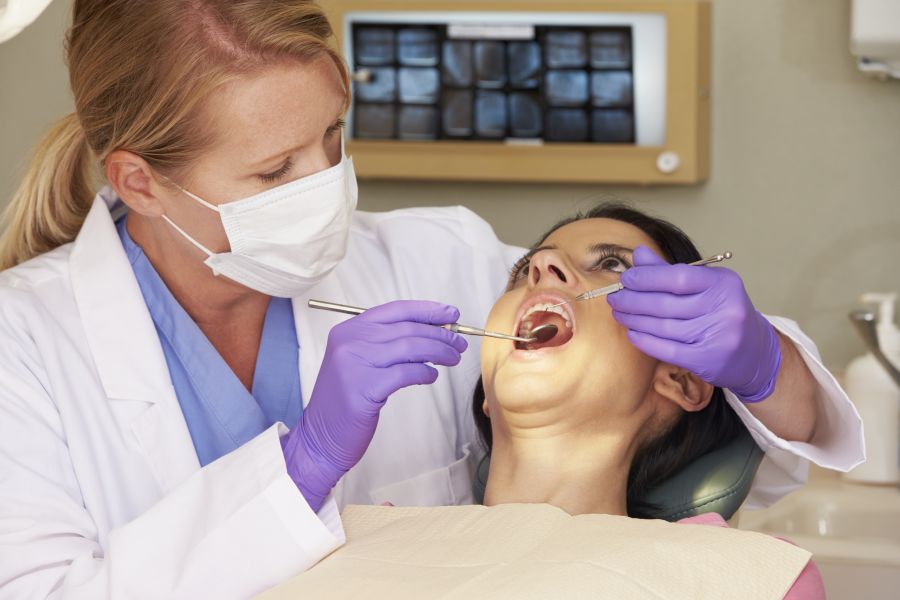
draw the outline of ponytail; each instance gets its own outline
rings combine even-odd
[[[0,235],[0,271],[14,266],[47,251],[74,240],[83,223],[90,208],[94,194],[95,172],[92,162],[93,156],[88,147],[84,132],[77,115],[73,113],[58,122],[46,135],[36,149],[23,180],[3,216],[4,231]]]
[[[224,83],[247,73],[260,72],[279,60],[296,60],[303,63],[314,57],[329,56],[338,68],[346,93],[350,88],[346,66],[331,44],[332,30],[321,8],[312,0],[280,0],[274,8],[271,0],[159,0],[140,2],[126,0],[74,0],[72,25],[66,36],[66,56],[76,112],[59,122],[40,144],[20,186],[2,218],[6,231],[0,230],[0,271],[74,240],[89,211],[100,176],[102,162],[114,150],[125,150],[143,158],[150,167],[163,174],[190,166],[214,138],[203,109],[206,100]]]

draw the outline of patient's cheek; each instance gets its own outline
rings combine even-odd
[[[487,328],[503,331],[514,327],[515,312],[518,305],[516,297],[522,294],[518,292],[508,292],[499,298],[490,311],[487,321]]]

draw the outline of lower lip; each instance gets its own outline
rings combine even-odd
[[[568,342],[559,346],[541,348],[534,350],[530,350],[514,349],[510,354],[511,358],[519,360],[537,360],[547,356],[551,356],[560,352],[568,346]]]

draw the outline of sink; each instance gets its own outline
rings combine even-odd
[[[893,598],[900,587],[900,491],[893,487],[868,486],[848,483],[835,479],[826,483],[810,484],[764,510],[739,512],[737,528],[762,532],[783,537],[810,551],[822,574],[830,600],[870,598]]]

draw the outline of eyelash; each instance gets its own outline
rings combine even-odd
[[[624,267],[623,271],[632,267],[631,263],[623,253],[612,249],[605,249],[598,257],[591,269],[591,271],[602,270],[602,266],[604,262],[610,259],[617,259]]]
[[[518,281],[523,277],[527,276],[530,261],[533,256],[533,253],[528,253],[516,261],[511,269],[509,278],[511,283],[514,283]]]
[[[284,164],[277,170],[271,173],[263,174],[257,176],[260,181],[264,183],[271,183],[277,181],[293,169],[294,163],[289,157]],[[326,130],[325,137],[330,137],[345,127],[347,123],[342,119],[338,119],[335,123]]]
[[[592,271],[602,270],[604,262],[610,259],[616,259],[621,263],[625,271],[633,266],[624,254],[612,249],[606,249],[601,252],[592,266],[589,270]],[[529,253],[518,260],[512,268],[510,272],[510,279],[511,283],[517,282],[528,274],[531,259],[533,258],[534,253]]]
[[[259,180],[265,183],[270,183],[276,181],[288,173],[292,169],[293,165],[292,159],[288,158],[282,167],[271,173],[258,175]]]
[[[338,131],[343,130],[346,126],[346,121],[343,119],[338,119],[333,125],[326,130],[326,137],[329,137]]]

